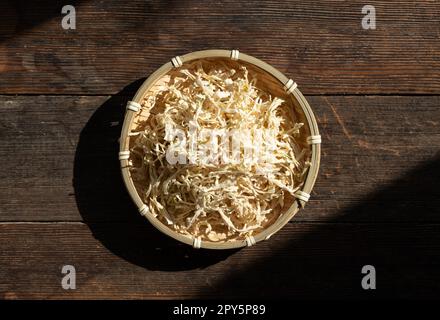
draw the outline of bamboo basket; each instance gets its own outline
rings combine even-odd
[[[216,249],[230,249],[253,245],[260,241],[268,239],[292,219],[299,209],[304,207],[309,198],[317,176],[320,163],[320,150],[321,138],[319,134],[317,122],[311,108],[293,80],[288,78],[278,70],[266,63],[254,57],[241,53],[237,50],[205,50],[174,57],[148,77],[137,92],[132,101],[128,102],[120,140],[119,158],[124,182],[132,199],[138,208],[141,215],[145,216],[158,230],[177,240],[197,248]],[[129,161],[130,157],[130,133],[137,119],[142,116],[141,104],[144,98],[156,85],[160,85],[163,77],[179,68],[200,60],[205,60],[214,63],[220,61],[234,64],[245,65],[257,78],[259,83],[263,83],[266,89],[278,95],[282,95],[295,110],[297,116],[304,122],[307,135],[303,142],[309,153],[310,165],[302,189],[296,192],[293,201],[284,205],[283,212],[275,222],[259,233],[254,236],[249,236],[242,240],[219,242],[202,241],[198,238],[183,235],[169,228],[155,217],[148,213],[148,209],[139,195],[130,173]]]

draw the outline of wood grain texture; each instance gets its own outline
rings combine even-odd
[[[110,96],[0,96],[0,161],[2,165],[0,172],[0,221],[138,221],[138,214],[127,194],[122,183],[117,155],[118,143],[127,95]],[[336,219],[346,221],[440,221],[440,152],[440,97],[406,97],[399,96],[375,97],[349,96],[327,97],[308,96],[309,101],[316,113],[323,138],[322,166],[310,203],[294,219],[301,221],[332,221]],[[360,212],[355,216],[346,216],[346,212],[355,208]]]
[[[271,239],[256,246],[238,251],[198,251],[167,238],[146,225],[124,224],[99,224],[91,227],[93,233],[84,223],[66,224],[43,223],[15,224],[0,224],[0,297],[9,299],[24,298],[57,299],[101,298],[151,298],[155,299],[172,298],[266,298],[270,299],[330,297],[334,298],[423,297],[440,295],[440,255],[440,224],[329,224],[291,223]],[[378,275],[378,291],[361,290],[361,267],[366,264],[374,264]],[[61,288],[61,267],[68,264],[76,267],[77,289],[66,291]]]
[[[171,0],[137,1],[71,1],[77,8],[77,30],[64,30],[61,26],[61,4],[50,0],[35,2],[24,0],[17,1],[7,0],[0,5],[0,93],[79,94],[115,94],[127,83],[148,75],[173,56],[197,50],[217,48],[224,49],[237,49],[267,61],[294,79],[305,94],[439,94],[440,85],[439,32],[440,3],[436,1],[368,1],[377,9],[377,30],[364,30],[361,25],[363,1],[238,1],[232,0],[210,1],[177,1]]]
[[[153,299],[212,298],[438,298],[440,294],[440,58],[440,1],[278,1],[274,0],[254,1],[96,0],[68,1],[77,8],[77,30],[62,30],[61,2],[56,1],[4,0],[0,5],[0,299],[149,298]],[[126,101],[133,96],[143,79],[172,57],[192,51],[214,48],[239,50],[265,60],[296,81],[315,111],[323,138],[322,167],[310,203],[290,223],[268,241],[239,251],[196,251],[161,234],[137,213],[122,184],[117,156],[119,135]],[[378,277],[378,291],[361,291],[361,267],[367,264],[375,265]],[[75,265],[77,273],[77,290],[67,292],[61,288],[61,267],[68,264]],[[362,7],[366,4],[374,5],[377,13],[377,30],[364,30],[361,25]]]

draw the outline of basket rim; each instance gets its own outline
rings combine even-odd
[[[230,58],[234,60],[246,62],[266,72],[276,78],[285,89],[298,103],[306,119],[310,132],[311,136],[318,139],[311,143],[311,154],[310,165],[301,191],[307,195],[307,199],[303,199],[296,198],[292,205],[273,223],[268,227],[250,239],[219,242],[200,241],[200,239],[181,234],[167,227],[157,218],[149,214],[142,214],[142,211],[145,206],[136,189],[129,170],[128,157],[120,157],[120,161],[123,180],[126,187],[131,198],[139,209],[142,215],[146,217],[153,226],[163,233],[179,241],[197,248],[214,249],[230,249],[243,247],[252,245],[263,240],[267,240],[275,233],[285,226],[306,203],[315,183],[319,171],[321,150],[319,130],[317,122],[311,107],[294,82],[277,69],[262,60],[235,50],[211,49],[191,52],[184,55],[175,57],[160,67],[147,78],[140,87],[131,101],[140,105],[145,93],[153,86],[158,79],[165,75],[175,67],[179,67],[186,62],[200,59],[211,58]],[[120,138],[120,145],[119,154],[129,152],[129,131],[136,114],[133,109],[127,109],[125,115]]]

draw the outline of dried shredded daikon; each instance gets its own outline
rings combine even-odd
[[[287,198],[293,199],[293,194],[301,187],[309,164],[305,156],[306,150],[298,142],[302,125],[289,115],[288,106],[282,99],[272,96],[256,86],[256,82],[244,66],[235,69],[219,66],[206,71],[200,63],[193,68],[182,68],[163,85],[156,87],[155,91],[149,92],[142,103],[143,117],[139,117],[135,128],[130,134],[130,162],[132,179],[140,195],[150,212],[170,228],[182,234],[215,242],[242,239],[248,235],[255,235],[274,222],[281,215]],[[199,133],[201,129],[235,130],[239,132],[255,132],[259,129],[270,130],[273,138],[271,151],[257,161],[246,162],[242,156],[238,162],[231,163],[219,161],[213,162],[196,161],[183,163],[171,163],[167,159],[167,150],[175,142],[166,129],[170,127],[176,128],[187,134],[187,139],[193,141],[194,127]],[[182,148],[183,155],[198,158],[199,149],[192,153]],[[229,150],[223,142],[218,144],[218,155]],[[202,139],[197,145],[210,149],[208,142]],[[256,142],[264,144],[264,137],[260,137]],[[249,137],[242,137],[245,145]],[[243,146],[239,151],[244,152]]]

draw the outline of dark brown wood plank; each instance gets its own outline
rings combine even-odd
[[[141,221],[122,184],[117,156],[118,142],[124,110],[124,103],[129,98],[122,94],[113,97],[99,96],[0,96],[0,221]],[[322,166],[310,203],[295,219],[299,221],[330,221],[337,219],[348,221],[440,221],[440,152],[440,97],[404,97],[400,96],[374,97],[351,96],[329,97],[308,96],[318,118],[323,138]],[[358,210],[358,215],[345,215],[351,210]]]
[[[236,49],[265,60],[292,77],[306,94],[328,94],[343,93],[380,94],[385,93],[438,94],[440,89],[440,44],[438,37],[440,30],[440,3],[436,1],[368,1],[376,8],[377,30],[364,30],[361,25],[363,1],[340,1],[334,0],[312,1],[237,1],[233,0],[209,1],[124,1],[120,0],[102,1],[69,1],[77,8],[77,29],[65,31],[61,27],[61,5],[48,0],[36,2],[24,0],[4,1],[0,5],[0,93],[114,94],[127,84],[149,74],[172,57],[192,51],[211,48]]]
[[[102,224],[87,226],[81,223],[73,224],[35,223],[17,224],[0,224],[0,298],[74,299],[83,298],[191,298],[199,297],[236,298],[283,298],[342,297],[349,298],[370,297],[434,297],[440,295],[440,246],[440,224],[353,224],[343,223],[329,224],[291,223],[269,240],[250,248],[232,252],[195,250],[165,237],[147,225],[131,224]],[[377,290],[365,291],[361,289],[361,267],[367,264],[374,265],[377,273]],[[73,265],[77,273],[76,290],[65,291],[61,286],[61,269],[63,265]]]

